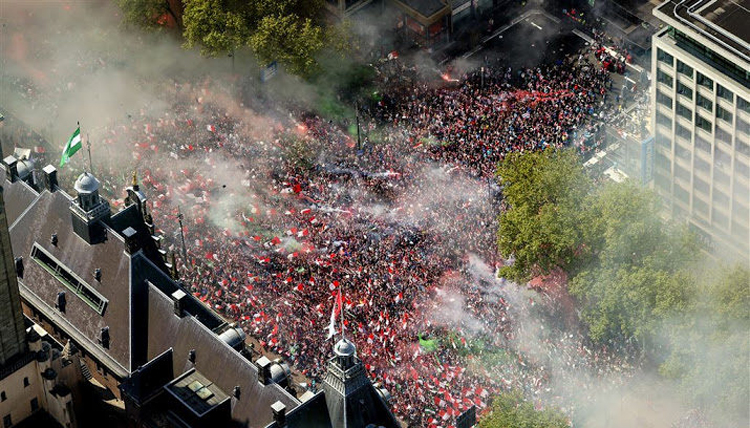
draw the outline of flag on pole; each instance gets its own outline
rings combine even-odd
[[[342,293],[340,287],[332,310],[330,321],[328,328],[328,335],[327,340],[332,338],[335,334],[336,330],[335,326],[337,317],[341,312],[343,304]]]
[[[80,133],[80,126],[78,126],[67,142],[67,143],[63,151],[59,167],[63,167],[67,163],[72,155],[82,148],[82,141]]]

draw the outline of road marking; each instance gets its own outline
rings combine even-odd
[[[532,21],[530,21],[530,24],[537,28],[537,29],[542,30],[543,30],[543,28],[537,24]]]

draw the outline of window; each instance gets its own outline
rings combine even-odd
[[[678,80],[677,83],[677,92],[682,95],[686,96],[692,100],[693,96],[693,90],[689,87]]]
[[[716,117],[725,121],[731,124],[733,116],[732,113],[718,105],[717,104],[716,113]]]
[[[728,220],[727,216],[723,214],[720,210],[715,207],[713,209],[713,213],[712,222],[714,225],[718,225],[724,227],[726,227],[727,221]]]
[[[7,400],[7,396],[5,391],[1,391],[0,394],[0,402],[6,401]]]
[[[739,236],[747,236],[748,234],[748,230],[747,226],[742,224],[742,222],[737,222],[737,220],[733,221],[733,233]]]
[[[750,102],[747,101],[742,98],[738,97],[737,100],[738,108],[746,113],[750,114]]]
[[[733,102],[733,93],[727,89],[720,85],[717,85],[717,93],[718,97],[722,98],[730,102]]]
[[[728,207],[729,205],[729,200],[730,202],[729,196],[725,194],[720,190],[716,188],[714,188],[713,197],[713,201],[715,205],[718,205],[724,207]]]
[[[671,162],[670,162],[669,158],[668,158],[660,152],[656,151],[658,152],[655,152],[655,159],[654,157],[655,166],[660,169],[669,172],[670,170],[670,166]]]
[[[695,138],[695,147],[700,150],[706,153],[710,154],[711,152],[711,143],[710,143],[698,133],[696,133]]]
[[[678,200],[682,202],[686,205],[689,204],[689,192],[683,188],[679,184],[675,183],[674,188],[674,194],[677,199]]]
[[[23,385],[24,387],[28,387],[30,383],[29,384],[29,379],[28,377],[24,377],[23,381]]]
[[[39,405],[38,400],[35,396],[30,402],[31,410],[32,413],[37,411],[39,409]]]
[[[678,60],[677,63],[677,69],[678,73],[680,73],[692,79],[693,75],[693,68],[682,62]]]
[[[675,163],[674,166],[674,176],[689,183],[690,181],[690,172],[683,168],[677,163]]]
[[[682,159],[688,160],[689,161],[691,157],[691,152],[690,150],[685,148],[680,144],[676,144],[675,147],[675,152],[676,156]]]
[[[736,128],[738,131],[743,133],[747,135],[750,135],[750,122],[746,121],[743,119],[738,115],[736,119]]]
[[[715,190],[719,186],[724,186],[728,187],[729,185],[730,178],[728,174],[724,172],[721,168],[714,168],[714,179],[713,181]]]
[[[672,122],[670,118],[664,114],[658,111],[656,113],[656,120],[657,124],[665,126],[671,128]]]
[[[668,150],[671,148],[671,142],[670,138],[665,135],[657,130],[655,137],[656,146],[664,148]]]
[[[750,144],[748,144],[742,141],[738,140],[737,141],[737,148],[736,146],[737,151],[747,156],[750,156]]]
[[[705,76],[699,72],[697,72],[697,82],[698,84],[707,88],[711,90],[713,90],[713,80]]]
[[[676,126],[676,135],[687,140],[691,140],[691,133],[689,129],[677,123]]]
[[[666,85],[671,88],[673,87],[673,79],[670,75],[666,73],[661,70],[657,70],[657,81]]]
[[[671,67],[673,65],[674,57],[670,54],[666,52],[661,49],[657,49],[657,57],[658,61],[667,64]]]
[[[691,120],[692,116],[692,111],[688,108],[683,105],[679,102],[677,102],[677,105],[676,110],[677,114],[688,120]]]
[[[723,151],[717,146],[715,152],[715,162],[718,166],[725,167],[730,167],[731,165],[731,156],[727,153]]]
[[[696,176],[694,176],[693,179],[693,186],[695,190],[695,191],[700,192],[706,195],[708,195],[710,190],[710,187],[708,183]]]
[[[744,219],[743,223],[747,224],[747,221],[750,217],[750,210],[747,208],[741,205],[742,204],[735,203],[733,208],[734,208],[733,216],[735,222],[739,219]]]
[[[697,197],[693,197],[693,204],[694,212],[703,216],[707,217],[708,215],[709,209],[708,204],[704,201]]]
[[[727,144],[731,145],[732,140],[732,136],[729,132],[725,131],[722,127],[717,124],[715,131],[716,139]]]
[[[696,104],[701,107],[709,111],[711,111],[713,107],[713,102],[709,99],[703,96],[699,93],[697,93],[696,96]]]
[[[661,170],[655,169],[654,179],[655,185],[657,189],[662,191],[668,194],[670,187],[670,182],[668,178],[664,174],[659,171]]]
[[[658,103],[663,105],[669,108],[670,109],[672,109],[672,98],[665,94],[661,91],[657,89],[657,95],[656,99]]]
[[[750,197],[750,189],[739,182],[735,182],[733,192],[734,197],[737,201],[744,202],[746,205]],[[741,204],[735,204],[735,207],[739,206]]]
[[[31,254],[31,258],[51,274],[102,316],[109,301],[74,273],[57,261],[53,256],[46,252],[42,247],[35,243],[32,248]]]
[[[712,125],[710,121],[706,119],[701,116],[696,112],[695,116],[695,120],[696,126],[710,133],[711,131]]]
[[[706,173],[710,173],[710,164],[706,161],[700,158],[700,156],[694,156],[694,166],[696,170],[702,171]]]
[[[12,422],[11,415],[9,414],[4,416],[3,421],[4,428],[9,428],[12,426]]]
[[[738,159],[737,159],[735,163],[735,170],[737,174],[746,178],[750,178],[750,166],[749,166]],[[735,189],[737,189],[739,184],[740,183],[735,183]]]

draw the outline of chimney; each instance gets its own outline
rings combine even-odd
[[[5,164],[6,168],[6,177],[8,181],[12,182],[16,181],[18,177],[17,168],[17,164],[18,160],[13,155],[9,155],[3,159],[3,163]]]
[[[263,356],[256,361],[256,366],[258,369],[258,379],[260,383],[264,385],[268,385],[271,381],[271,367],[272,363],[267,357]]]
[[[236,385],[233,390],[233,396],[238,400],[240,399],[241,393],[241,389],[239,385]]]
[[[96,268],[94,271],[93,275],[95,279],[97,282],[101,282],[102,276],[102,272],[100,268]]]
[[[278,427],[282,427],[286,426],[286,406],[280,401],[276,401],[271,407],[273,413],[273,417]]]
[[[16,257],[14,261],[15,261],[15,269],[17,276],[17,277],[22,279],[24,274],[24,266],[23,257]]]
[[[126,250],[129,254],[133,254],[139,250],[138,240],[136,234],[137,234],[136,230],[131,227],[127,227],[123,232],[123,236],[125,239],[126,246]]]
[[[184,305],[187,300],[187,296],[185,292],[181,290],[178,290],[171,294],[173,302],[173,307],[175,316],[182,317],[184,314]]]
[[[100,332],[100,343],[105,349],[109,349],[110,342],[109,327],[107,326],[103,328],[102,328]]]
[[[53,233],[50,238],[50,241],[51,245],[56,246],[57,246],[58,242],[58,235],[55,233]]]
[[[191,364],[195,364],[196,360],[196,353],[195,349],[192,349],[189,351],[188,360]]]
[[[66,298],[65,293],[66,292],[62,291],[57,294],[56,304],[55,306],[61,313],[65,313],[66,307]]]
[[[58,187],[57,174],[57,169],[53,165],[49,164],[42,169],[42,182],[41,186],[50,192],[54,192]]]

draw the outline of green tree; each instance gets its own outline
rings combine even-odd
[[[584,235],[592,250],[592,258],[571,281],[569,291],[581,302],[581,318],[589,328],[589,336],[596,342],[616,341],[620,343],[635,338],[643,347],[651,339],[664,320],[686,309],[693,289],[691,276],[685,269],[696,255],[696,246],[684,229],[671,226],[660,217],[658,201],[652,192],[629,182],[624,184],[612,183],[606,184],[591,196],[586,204],[590,219]]]
[[[326,29],[314,21],[323,4],[322,0],[260,0],[249,2],[238,0],[184,0],[185,5],[183,33],[187,47],[200,46],[201,53],[208,56],[214,56],[232,51],[248,45],[264,64],[277,61],[293,74],[308,75],[317,70],[318,64],[316,58],[328,42]]]
[[[308,18],[301,18],[295,15],[271,15],[263,18],[249,40],[249,45],[263,63],[269,63],[275,60],[286,67],[291,73],[302,75],[308,75],[317,70],[316,57],[325,45],[325,32],[321,27],[317,26]]]
[[[501,162],[497,171],[508,208],[501,213],[499,221],[498,244],[501,255],[515,257],[514,265],[502,268],[500,275],[515,280],[527,280],[537,274],[546,273],[558,266],[568,270],[575,269],[589,251],[584,240],[584,233],[590,221],[585,205],[587,195],[592,187],[592,180],[585,174],[578,158],[573,151],[548,149],[542,152],[526,153],[512,153]]]
[[[319,68],[317,58],[326,46],[330,46],[341,53],[355,45],[348,24],[325,26],[320,16],[323,0],[118,0],[127,22],[144,27],[158,27],[158,19],[166,13],[170,14],[180,27],[187,48],[199,47],[202,55],[215,56],[232,52],[249,46],[264,64],[277,61],[294,74],[309,75]]]
[[[237,2],[227,2],[223,0],[185,0],[185,6],[183,18],[184,24],[183,36],[187,47],[199,46],[203,55],[212,56],[231,51],[245,44],[252,31],[253,12],[251,8],[242,5]]]
[[[124,14],[126,22],[143,27],[155,27],[159,26],[159,19],[165,14],[170,15],[174,20],[179,28],[182,24],[182,17],[180,4],[180,0],[118,0],[118,3]]]
[[[750,422],[750,356],[750,281],[750,268],[738,265],[730,268],[721,267],[705,272],[695,294],[693,304],[669,324],[665,335],[670,354],[659,368],[661,374],[678,382],[684,394],[697,406],[706,409],[719,426],[748,426]]]
[[[479,428],[566,428],[570,426],[567,418],[557,409],[552,409],[536,410],[531,402],[525,400],[519,391],[505,392],[494,398],[490,413],[479,421]]]

